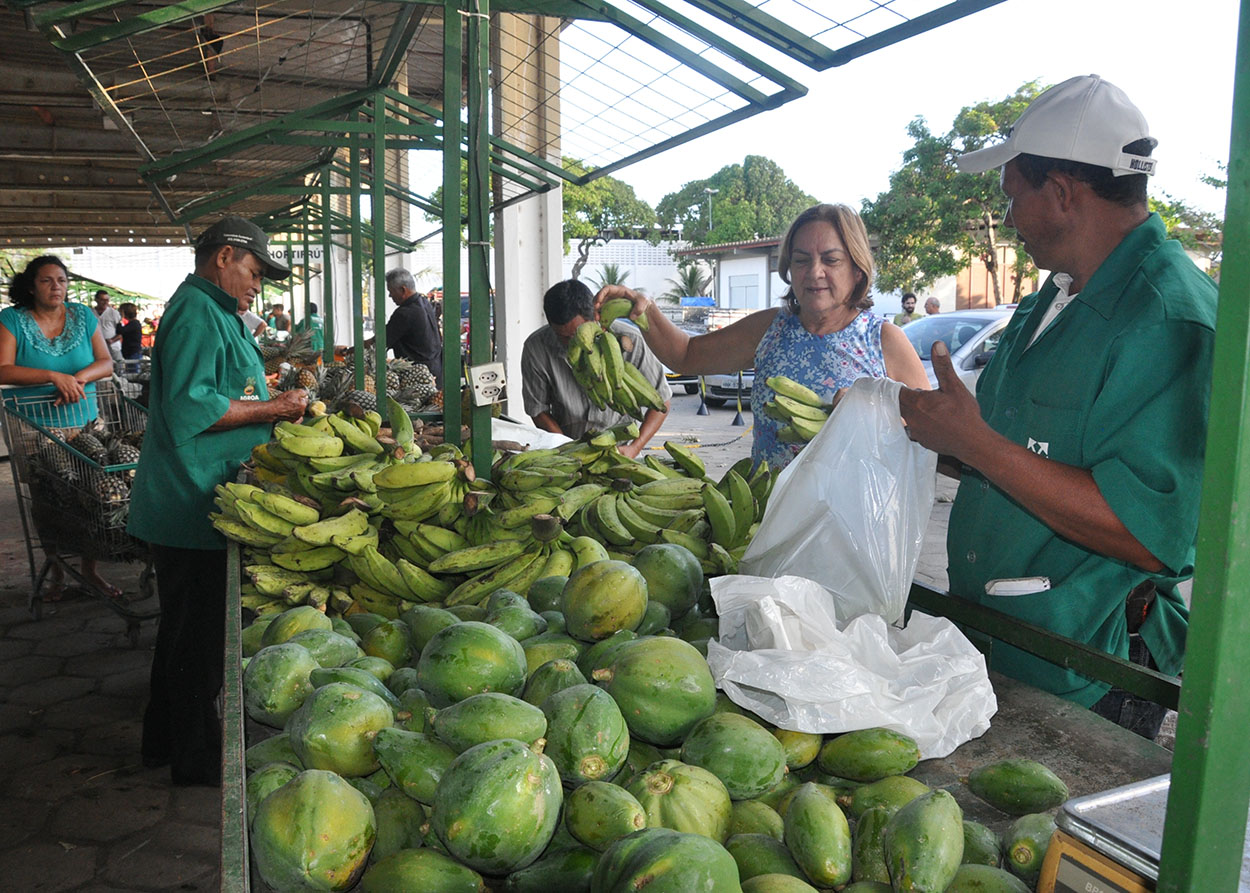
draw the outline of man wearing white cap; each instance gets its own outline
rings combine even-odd
[[[1040,290],[1022,301],[972,396],[960,385],[943,344],[932,353],[939,390],[901,392],[900,408],[912,438],[961,465],[961,483],[949,523],[948,552],[950,591],[1123,658],[1175,675],[1182,667],[1189,612],[1174,586],[1192,575],[1212,363],[1217,288],[1167,235],[1161,218],[1147,210],[1146,179],[1155,170],[1154,147],[1143,116],[1122,91],[1095,75],[1068,80],[1039,95],[1015,124],[1004,142],[957,158],[961,170],[976,173],[998,168],[1008,204],[1006,217],[1039,267],[1052,272]],[[1165,711],[1159,706],[999,642],[992,653],[993,668],[1061,695],[1149,738],[1156,734]]]

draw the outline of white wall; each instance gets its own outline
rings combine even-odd
[[[669,251],[684,247],[684,243],[662,242],[653,246],[645,240],[627,239],[614,239],[606,244],[593,246],[590,250],[587,263],[579,277],[589,285],[600,278],[603,265],[614,263],[629,274],[625,285],[642,290],[651,297],[663,295],[672,287],[668,280],[677,276],[678,266]],[[576,243],[572,241],[568,255],[564,255],[562,263],[562,277],[568,279],[572,274],[572,269],[578,257]]]
[[[715,293],[718,299],[718,306],[724,308],[757,310],[779,305],[788,287],[775,272],[769,272],[767,255],[744,254],[722,258],[717,265],[717,288]],[[741,290],[734,290],[735,282],[742,282],[738,277],[755,280],[755,294],[753,298],[742,294]]]

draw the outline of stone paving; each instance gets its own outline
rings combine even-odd
[[[220,798],[218,789],[171,787],[166,769],[145,770],[139,762],[139,737],[156,622],[141,623],[137,648],[129,645],[126,623],[101,601],[70,590],[61,603],[45,605],[42,619],[34,620],[26,608],[30,584],[25,546],[7,461],[0,463],[0,787],[6,808],[0,811],[0,875],[7,890],[106,893],[121,891],[200,891],[220,888]],[[742,427],[730,425],[736,414],[732,406],[697,415],[698,397],[683,395],[674,398],[672,417],[653,444],[672,438],[696,447],[714,476],[751,451],[751,415],[744,411]],[[939,501],[935,504],[917,577],[943,589],[946,583],[944,541],[954,483],[939,479]],[[105,574],[137,600],[140,565],[101,565]]]

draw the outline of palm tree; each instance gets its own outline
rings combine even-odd
[[[673,287],[661,297],[675,302],[686,296],[705,296],[711,284],[711,278],[698,261],[691,261],[680,264],[678,268],[678,275],[674,278],[667,280]]]
[[[598,281],[591,280],[594,286],[594,290],[597,291],[608,285],[625,285],[627,279],[629,275],[629,271],[624,271],[620,269],[619,265],[611,263],[609,264],[604,264]]]

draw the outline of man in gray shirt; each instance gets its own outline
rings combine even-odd
[[[122,323],[121,316],[118,310],[110,304],[111,296],[108,291],[101,289],[95,293],[95,305],[93,309],[99,320],[98,324],[110,354],[115,362],[122,361],[120,328]]]
[[[544,296],[544,311],[549,324],[530,335],[523,345],[521,364],[524,409],[538,428],[576,438],[590,430],[602,430],[631,421],[629,417],[608,409],[596,409],[574,377],[566,355],[570,337],[582,323],[594,319],[593,294],[578,280],[565,280],[551,287]],[[624,359],[638,368],[644,377],[654,385],[665,402],[665,411],[647,410],[640,425],[640,434],[632,443],[617,445],[622,454],[635,458],[659,429],[665,419],[672,392],[665,378],[662,367],[632,324],[617,319],[610,327],[620,340]]]

